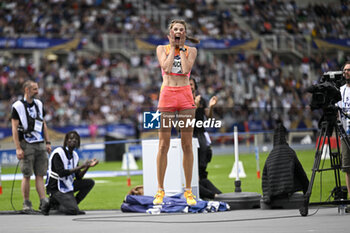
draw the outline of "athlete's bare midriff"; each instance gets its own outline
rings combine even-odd
[[[184,86],[190,85],[189,78],[187,76],[183,76],[173,75],[164,74],[163,77],[163,86],[179,87]]]

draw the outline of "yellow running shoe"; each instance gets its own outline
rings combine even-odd
[[[193,194],[191,190],[186,190],[184,193],[184,198],[185,196],[188,205],[192,206],[197,204],[196,200],[194,199],[196,198]]]
[[[164,190],[158,190],[155,196],[154,197],[153,204],[155,205],[159,205],[163,204],[163,199],[165,195],[165,194]]]

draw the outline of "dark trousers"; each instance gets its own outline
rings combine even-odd
[[[198,162],[199,178],[202,179],[206,179],[208,174],[208,172],[206,171],[208,164],[211,160],[212,156],[212,152],[211,147],[207,145],[206,137],[205,137],[204,133],[199,133],[196,135],[199,143],[198,154]]]
[[[94,186],[94,180],[90,179],[83,179],[81,180],[75,180],[73,184],[74,186],[74,191],[66,193],[63,193],[58,191],[52,194],[50,199],[50,203],[57,203],[59,206],[58,210],[68,215],[74,215],[78,214],[79,210],[78,205],[86,196]],[[74,194],[75,192],[78,192],[75,197]]]
[[[214,199],[215,195],[215,194],[219,194],[223,193],[209,180],[207,179],[203,179],[199,181],[199,190],[200,198],[205,199]]]
[[[200,198],[205,199],[214,199],[216,193],[217,194],[221,194],[221,191],[217,188],[215,186],[207,177],[208,177],[208,172],[206,171],[208,163],[211,161],[212,157],[212,151],[211,147],[207,145],[207,141],[203,131],[196,134],[199,143],[198,154],[198,159],[199,181],[199,192]]]

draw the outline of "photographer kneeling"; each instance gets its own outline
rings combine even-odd
[[[90,167],[93,167],[98,164],[98,160],[94,159],[86,161],[83,165],[78,165],[79,157],[77,153],[73,150],[80,147],[80,135],[75,131],[71,131],[66,134],[63,147],[57,148],[50,154],[46,185],[47,192],[50,196],[50,200],[41,210],[44,215],[48,215],[50,208],[58,205],[58,211],[65,213],[63,214],[71,215],[84,214],[86,213],[78,209],[78,205],[86,196],[94,186],[94,181],[91,179],[82,179],[85,174]],[[74,192],[78,192],[76,196],[74,196]]]

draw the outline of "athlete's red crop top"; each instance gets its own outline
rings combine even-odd
[[[190,71],[188,74],[184,74],[182,73],[181,62],[180,53],[179,49],[175,49],[175,53],[174,60],[171,72],[170,73],[166,73],[162,68],[162,76],[165,74],[181,76],[185,76],[190,77]],[[167,57],[170,52],[170,46],[169,44],[165,46],[166,54]],[[184,47],[186,48],[186,57],[188,57],[188,46],[185,45]]]

